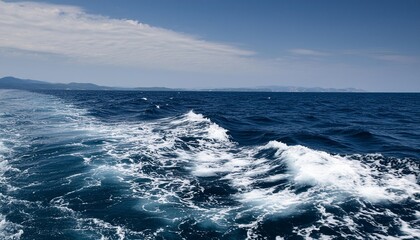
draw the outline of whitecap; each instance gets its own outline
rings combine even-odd
[[[288,146],[283,143],[275,141],[271,141],[264,147],[277,149],[276,156],[286,163],[290,173],[292,174],[291,178],[296,184],[317,186],[318,187],[325,187],[331,190],[340,190],[366,199],[373,202],[385,200],[394,201],[399,201],[411,197],[415,194],[420,193],[420,187],[415,181],[415,177],[411,175],[400,177],[390,173],[384,173],[372,167],[357,160],[353,160],[349,157],[344,157],[336,155],[332,155],[325,152],[310,149],[303,146]]]

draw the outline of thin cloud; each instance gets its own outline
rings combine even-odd
[[[290,49],[289,52],[295,55],[298,55],[312,57],[322,57],[329,56],[330,54],[330,53],[319,51],[309,49],[305,49],[299,48],[297,49]]]
[[[103,16],[89,14],[85,12],[81,8],[70,6],[24,2],[0,2],[0,48],[5,49],[51,54],[65,56],[77,61],[90,63],[158,69],[206,72],[218,71],[229,72],[262,70],[264,63],[253,58],[254,52],[238,48],[230,45],[206,41],[184,34],[161,28],[155,27],[132,20],[107,18]]]

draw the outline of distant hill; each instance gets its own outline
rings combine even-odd
[[[123,88],[101,86],[90,83],[76,83],[74,82],[66,84],[62,83],[51,83],[43,81],[25,79],[21,79],[13,77],[0,78],[0,89],[10,89],[33,90],[120,90],[143,91],[204,91],[225,92],[229,91],[238,92],[364,92],[363,90],[351,88],[342,89],[328,88],[310,88],[285,86],[270,86],[251,88],[225,88],[203,89],[188,89],[176,88],[154,87]]]
[[[34,90],[111,90],[114,88],[110,87],[99,86],[94,84],[88,83],[74,83],[74,82],[66,84],[60,83],[51,83],[42,81],[25,79],[21,79],[13,77],[5,77],[0,79],[0,88],[5,89],[11,89]]]

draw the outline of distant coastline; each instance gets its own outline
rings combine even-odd
[[[314,87],[310,88],[290,86],[265,86],[250,88],[205,88],[201,89],[177,88],[155,87],[137,87],[133,88],[115,87],[102,86],[90,83],[78,83],[74,82],[68,83],[52,83],[44,81],[24,79],[9,76],[7,77],[0,78],[0,89],[9,89],[32,90],[103,90],[139,91],[202,91],[225,92],[366,92],[365,90],[353,88],[326,88]]]

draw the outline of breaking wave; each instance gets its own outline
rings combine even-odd
[[[0,238],[13,239],[27,239],[60,236],[93,239],[134,239],[138,238],[193,239],[202,237],[259,239],[298,236],[306,238],[327,238],[338,237],[362,239],[366,238],[379,239],[391,236],[410,239],[419,237],[419,205],[420,187],[418,183],[419,166],[415,159],[388,157],[379,154],[334,154],[299,145],[289,145],[275,139],[260,145],[241,145],[233,139],[228,130],[215,123],[209,118],[192,110],[174,116],[139,122],[104,122],[92,116],[86,111],[53,96],[14,91],[1,91],[0,181],[1,187]]]

